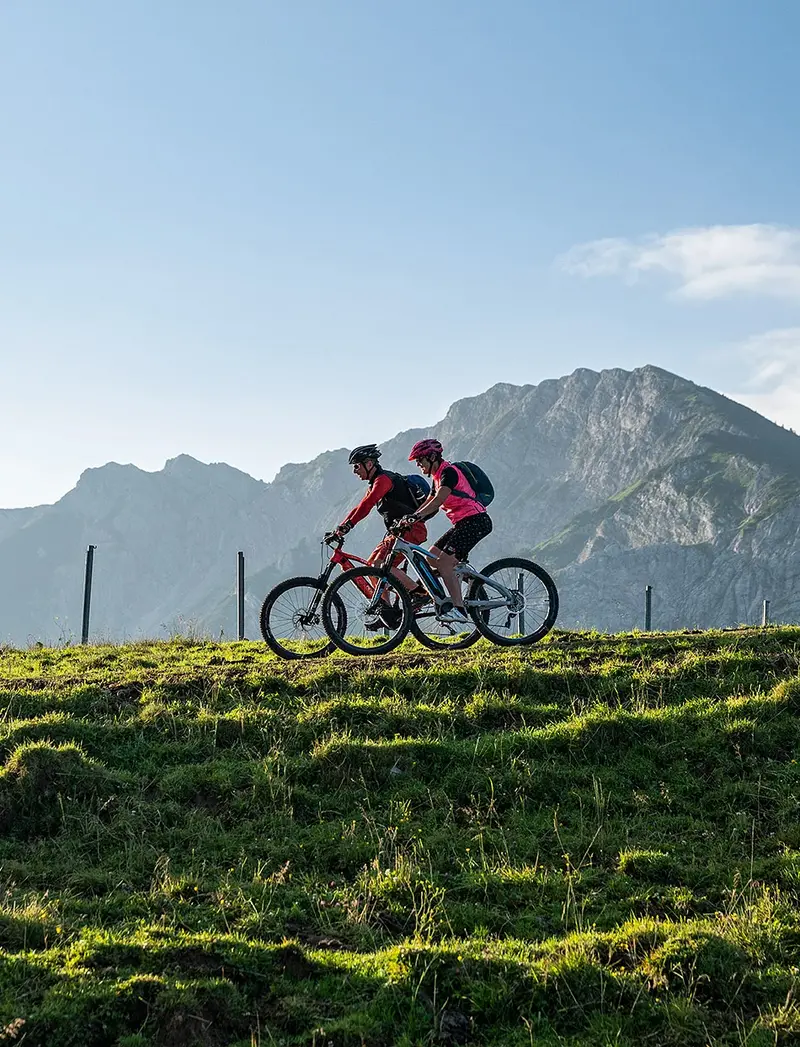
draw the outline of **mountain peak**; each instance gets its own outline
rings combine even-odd
[[[166,461],[162,473],[165,477],[182,479],[204,483],[210,481],[215,483],[244,485],[248,487],[252,485],[266,486],[263,481],[256,479],[252,475],[224,462],[217,462],[205,463],[189,455],[184,453]]]
[[[175,474],[196,475],[198,472],[207,470],[209,465],[198,460],[192,456],[185,453],[181,453],[175,457],[166,460],[163,471],[168,474]]]
[[[80,475],[77,486],[81,487],[92,486],[102,486],[110,482],[115,483],[123,479],[128,480],[138,475],[144,475],[145,471],[130,463],[120,463],[111,461],[99,466],[86,468]]]

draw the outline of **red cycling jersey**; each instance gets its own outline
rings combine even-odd
[[[394,481],[388,474],[380,473],[369,486],[366,494],[358,504],[348,515],[343,523],[353,526],[365,518],[374,507],[393,490]],[[427,539],[427,529],[423,521],[416,521],[404,535],[405,540],[413,544],[421,544]],[[369,559],[370,563],[383,561],[388,554],[389,548],[393,545],[394,539],[386,537],[382,540],[373,552]],[[396,567],[403,560],[403,555],[398,555],[392,558],[392,566]]]
[[[352,526],[363,520],[378,503],[391,492],[393,485],[392,478],[381,472],[369,486],[367,492],[359,503],[348,515],[343,522]]]

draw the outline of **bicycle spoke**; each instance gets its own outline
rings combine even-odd
[[[265,640],[274,651],[285,658],[314,657],[327,653],[332,647],[322,619],[322,584],[317,579],[304,579],[291,579],[275,587],[267,597],[262,608],[261,617],[261,630]],[[342,611],[339,605],[336,613],[341,617]]]
[[[554,583],[543,569],[532,562],[516,558],[509,558],[490,565],[481,572],[485,579],[473,582],[467,603],[479,617],[479,627],[487,637],[500,644],[518,644],[535,642],[547,633],[555,622],[558,608],[558,598]]]
[[[410,621],[410,609],[404,591],[393,578],[386,578],[378,568],[364,567],[345,572],[329,588],[323,608],[323,617],[331,639],[340,647],[350,653],[380,653],[391,650],[399,644],[408,632]],[[329,619],[329,610],[333,599],[340,600],[344,622],[338,626]]]

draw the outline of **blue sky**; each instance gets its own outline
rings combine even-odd
[[[281,0],[192,0],[33,0],[0,6],[0,507],[56,501],[85,469],[113,459],[156,470],[178,453],[231,464],[267,480],[283,464],[436,421],[452,401],[503,381],[535,383],[576,369],[657,364],[735,396],[800,431],[800,62],[800,6],[791,0],[570,0],[425,0]]]

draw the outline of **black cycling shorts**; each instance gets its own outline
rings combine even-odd
[[[466,560],[469,553],[479,541],[486,537],[493,530],[493,524],[487,512],[475,514],[459,521],[436,541],[434,547],[453,555],[460,561]]]

